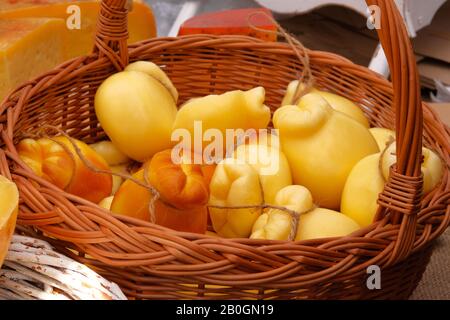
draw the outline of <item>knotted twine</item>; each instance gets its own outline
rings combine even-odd
[[[297,86],[291,101],[291,105],[297,105],[299,101],[305,94],[309,93],[314,86],[315,80],[310,65],[310,59],[307,48],[293,35],[287,32],[274,18],[264,11],[257,11],[249,14],[247,21],[250,27],[251,28],[257,31],[273,34],[283,37],[287,42],[300,62],[303,66],[303,70],[299,74]],[[251,18],[258,14],[264,16],[272,22],[276,26],[277,30],[268,30],[256,26],[251,22]]]

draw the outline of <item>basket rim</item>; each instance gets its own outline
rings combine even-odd
[[[180,46],[180,48],[192,48],[213,46],[219,48],[237,48],[241,47],[243,50],[268,52],[266,50],[271,48],[276,53],[295,56],[295,54],[287,43],[277,42],[269,42],[253,37],[241,35],[229,35],[194,34],[172,37],[158,37],[139,41],[128,45],[128,51],[132,62],[135,57],[143,50],[149,47],[154,51],[158,51],[162,50],[166,47]],[[39,86],[44,80],[56,77],[61,81],[71,74],[67,72],[67,68],[74,69],[79,66],[83,66],[77,73],[82,72],[84,68],[93,65],[107,63],[108,57],[99,57],[98,51],[89,54],[69,59],[59,64],[52,69],[37,76],[19,85],[7,94],[0,103],[0,118],[7,107],[4,105],[11,100],[22,90],[29,86],[35,87],[38,86],[40,90],[44,90],[55,81],[51,81],[49,85]],[[347,69],[353,70],[359,75],[371,76],[392,95],[392,83],[379,74],[365,66],[357,64],[346,58],[338,54],[330,52],[306,48],[311,59],[312,63],[322,61],[322,59],[333,61],[335,63],[339,62],[336,66]],[[252,47],[247,46],[252,43]]]

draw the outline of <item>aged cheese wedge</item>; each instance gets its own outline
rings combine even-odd
[[[238,9],[215,12],[198,15],[184,22],[181,26],[178,35],[201,34],[232,35],[244,35],[251,36],[268,41],[276,41],[277,37],[276,33],[277,27],[270,17],[272,17],[270,10],[263,8],[251,8],[247,9]],[[264,30],[273,31],[268,33]],[[252,25],[257,28],[251,28]]]
[[[0,101],[4,98],[8,92],[27,80],[32,78],[54,67],[64,60],[63,49],[63,34],[65,27],[64,20],[60,19],[37,18],[33,19],[0,19]]]
[[[63,0],[0,0],[0,20],[4,18],[18,18],[41,17],[61,18],[71,28],[66,28],[66,59],[90,53],[93,47],[94,32],[96,27],[97,18],[100,6],[100,1],[96,0],[83,0],[79,1]],[[156,28],[155,21],[151,8],[139,0],[135,0],[129,13],[128,20],[129,34],[128,43],[132,43],[156,36]],[[80,29],[76,29],[74,17],[75,12],[68,7],[74,5],[80,7]]]

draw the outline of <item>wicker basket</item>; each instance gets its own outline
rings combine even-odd
[[[126,300],[125,296],[117,285],[108,281],[93,271],[88,267],[73,260],[55,251],[49,243],[33,237],[15,234],[12,239],[8,253],[4,263],[0,269],[0,300],[6,299],[25,300]]]
[[[343,95],[359,104],[373,125],[396,129],[397,137],[398,162],[379,200],[379,211],[376,221],[370,226],[347,237],[298,242],[262,241],[243,239],[222,239],[196,234],[176,232],[150,223],[113,215],[94,204],[66,193],[33,174],[20,160],[14,146],[25,133],[34,131],[44,124],[57,125],[72,136],[90,143],[106,138],[95,117],[93,100],[96,90],[103,80],[132,61],[150,60],[162,66],[179,90],[181,102],[193,97],[235,89],[247,89],[260,85],[266,88],[266,103],[274,108],[279,105],[287,85],[303,68],[292,48],[282,43],[267,43],[249,37],[200,35],[175,38],[157,38],[126,47],[126,0],[103,0],[94,53],[67,62],[50,72],[17,88],[1,105],[2,143],[4,149],[0,153],[1,173],[13,179],[19,187],[21,198],[19,224],[32,226],[41,231],[58,250],[96,268],[99,273],[118,284],[127,296],[135,298],[264,299],[403,299],[408,297],[417,285],[431,256],[433,242],[450,224],[450,181],[448,172],[450,144],[449,131],[426,104],[421,103],[415,60],[404,24],[393,0],[368,0],[367,4],[380,6],[381,12],[381,28],[378,32],[392,71],[392,84],[367,69],[334,54],[309,51],[312,72],[319,87]],[[421,195],[422,179],[420,170],[422,142],[440,155],[446,164],[444,176],[438,187],[423,199]],[[369,290],[366,285],[367,269],[371,264],[381,267],[381,290]]]

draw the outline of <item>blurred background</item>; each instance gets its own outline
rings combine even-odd
[[[387,63],[380,49],[376,32],[368,28],[369,12],[364,0],[133,0],[134,6],[128,15],[129,44],[157,36],[178,36],[181,27],[182,34],[212,33],[217,34],[240,34],[256,36],[266,41],[277,41],[276,36],[250,28],[249,22],[250,12],[260,11],[261,6],[278,21],[282,27],[299,39],[307,48],[336,53],[360,65],[366,66],[386,77],[390,75]],[[0,56],[5,52],[13,58],[4,60],[0,59],[0,100],[11,90],[23,82],[51,69],[63,61],[91,52],[96,28],[99,0],[84,0],[78,2],[79,13],[67,12],[68,6],[78,0],[0,0],[0,39]],[[396,0],[414,44],[424,99],[436,102],[450,102],[450,0]],[[274,31],[276,27],[268,17],[260,16],[255,18],[258,27]],[[44,18],[55,19],[45,22],[28,19]],[[25,59],[34,68],[23,68]],[[28,56],[38,61],[31,63]],[[20,30],[27,30],[28,37]],[[1,70],[9,70],[6,75]],[[37,58],[44,54],[45,59]],[[20,45],[23,40],[26,46]],[[284,41],[279,36],[278,41]],[[41,34],[43,39],[38,41]]]
[[[274,16],[282,26],[292,33],[307,47],[311,49],[335,52],[361,65],[369,66],[372,60],[378,44],[377,33],[367,28],[367,18],[349,7],[360,6],[361,0],[334,1],[316,0],[314,1],[297,1],[299,8],[303,2],[305,7],[316,6],[312,11],[304,12],[278,13],[274,11]],[[413,41],[420,73],[424,99],[436,102],[450,102],[450,2],[443,0],[420,1],[414,0],[409,0],[411,7],[416,6],[416,11],[424,11],[428,7],[435,5],[428,13],[431,24],[423,28],[419,26]],[[194,1],[174,0],[145,0],[153,9],[157,22],[157,31],[159,36],[177,35],[180,24],[193,15],[198,15],[209,12],[228,10],[232,9],[261,7],[261,4],[270,4],[270,8],[285,6],[286,2],[290,5],[296,1],[271,0],[198,0]],[[427,18],[423,12],[414,12],[414,7],[409,14],[420,23]],[[328,5],[340,1],[344,5]]]
[[[222,10],[243,8],[260,7],[254,0],[199,0],[195,1],[175,0],[145,0],[153,9],[157,21],[158,35],[161,36],[167,36],[171,28],[182,8],[187,2],[198,4],[198,10],[197,14]]]

